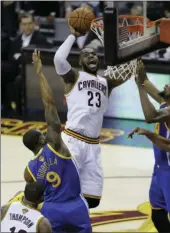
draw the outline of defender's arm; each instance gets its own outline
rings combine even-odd
[[[169,120],[170,116],[170,109],[169,107],[164,109],[158,110],[156,110],[154,106],[149,99],[149,98],[143,86],[138,86],[139,93],[142,107],[144,114],[146,122],[148,123],[163,122]]]
[[[141,128],[138,127],[136,128],[130,133],[129,133],[128,137],[131,137],[132,138],[135,133],[138,135],[144,135],[158,147],[166,151],[170,152],[170,140],[167,139],[148,130]]]
[[[37,54],[36,50],[33,54],[33,61],[38,79],[39,79],[40,88],[42,97],[42,99],[45,109],[45,115],[46,121],[48,126],[46,136],[47,142],[50,143],[53,148],[57,151],[62,151],[62,154],[63,152],[65,156],[69,156],[70,158],[70,153],[68,150],[63,144],[61,137],[61,123],[58,114],[53,96],[52,91],[44,75],[41,70],[42,70],[42,66],[40,56],[40,52]]]
[[[163,110],[159,110],[159,111],[155,109],[154,105],[150,101],[145,88],[145,84],[143,84],[143,77],[145,76],[144,67],[144,66],[141,60],[140,62],[139,60],[138,65],[138,77],[139,77],[136,81],[138,87],[141,103],[145,118],[147,123],[162,122],[166,120],[167,120],[168,115],[168,111],[167,109]]]
[[[37,53],[36,50],[33,54],[33,61],[36,72],[39,82],[42,99],[45,109],[45,117],[48,127],[46,137],[48,142],[52,143],[54,147],[56,150],[60,148],[61,142],[61,134],[60,130],[61,124],[57,111],[55,104],[55,102],[53,96],[52,91],[44,75],[42,72],[42,66],[40,56],[40,52]]]
[[[148,78],[145,70],[144,65],[142,61],[141,59],[139,62],[139,70],[140,68],[136,82],[137,80],[138,84],[140,81],[140,84],[144,84],[144,88],[147,93],[156,101],[160,104],[164,101],[163,100],[161,96],[159,96],[159,92],[160,92],[153,84]]]
[[[166,151],[170,152],[170,140],[167,139],[163,137],[152,132],[148,131],[146,134],[146,137],[152,141],[156,146]]]

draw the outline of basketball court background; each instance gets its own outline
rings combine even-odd
[[[91,211],[91,215],[94,233],[95,232],[133,231],[137,230],[147,220],[150,209],[148,203],[148,193],[154,160],[151,145],[144,137],[137,137],[133,140],[127,138],[128,132],[136,126],[140,126],[143,127],[145,123],[140,121],[131,121],[111,119],[105,119],[104,124],[106,127],[101,131],[102,153],[102,159],[104,171],[104,186],[103,197],[99,207]],[[19,120],[2,119],[2,130],[1,143],[2,147],[1,168],[1,175],[2,179],[1,186],[1,203],[4,204],[19,190],[23,190],[25,183],[23,177],[24,168],[28,162],[32,157],[32,153],[23,146],[21,136],[28,128],[39,128],[45,132],[46,128],[46,124],[43,122],[23,122]],[[142,226],[141,232],[155,232],[152,225],[144,224],[145,229]],[[148,127],[152,130],[152,125]]]
[[[154,161],[153,153],[151,144],[146,138],[139,136],[133,140],[127,139],[127,135],[135,126],[144,127],[153,130],[153,126],[147,124],[141,121],[129,120],[122,120],[110,118],[105,118],[101,133],[102,151],[102,160],[104,171],[104,186],[103,195],[100,206],[91,211],[91,217],[94,232],[156,232],[148,216],[150,213],[150,207],[148,201],[148,195],[151,177]],[[46,124],[43,122],[23,122],[19,120],[2,119],[1,154],[1,202],[3,206],[15,193],[23,189],[25,185],[23,177],[24,168],[32,157],[32,153],[25,148],[22,143],[22,136],[29,128],[38,128],[45,132],[46,130]],[[114,92],[110,99],[110,105],[106,115],[112,117],[135,119],[143,119],[143,115],[135,83],[126,82],[119,90]],[[37,109],[37,106],[43,108],[39,91],[39,87],[36,81],[32,63],[28,65],[26,70],[28,79],[26,83],[28,95],[28,107]],[[154,74],[149,74],[154,76],[152,81],[160,88],[170,80],[170,74],[165,74],[163,79],[161,73],[156,75],[161,75],[161,79]],[[57,107],[66,109],[63,105],[63,89],[59,83],[54,92],[59,94],[55,96],[57,103]],[[50,84],[54,88],[53,82],[57,83],[55,78],[56,74],[53,65],[51,70],[44,63],[44,72],[51,75],[48,76]],[[114,5],[117,6],[117,1]]]

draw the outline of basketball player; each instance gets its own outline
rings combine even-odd
[[[133,138],[133,136],[136,132],[137,135],[143,135],[147,137],[151,142],[161,149],[165,151],[170,152],[170,140],[157,134],[150,131],[146,129],[137,127],[138,128],[136,128],[130,133],[128,135],[129,138]],[[169,116],[170,118],[170,113]]]
[[[170,153],[160,148],[153,144],[154,150],[155,160],[155,164],[152,179],[150,190],[150,200],[152,207],[152,219],[155,226],[159,232],[170,232],[170,223],[168,220],[168,211],[170,214]],[[170,118],[169,114],[170,102],[170,85],[165,85],[164,90],[160,92],[148,79],[142,62],[139,62],[139,73],[137,81],[138,88],[142,106],[146,121],[149,123],[156,123],[155,128],[155,133],[170,140]],[[154,106],[150,101],[148,97],[147,93],[157,101],[161,106],[161,110],[157,111]]]
[[[18,232],[23,233],[32,232],[36,232],[43,233],[52,232],[50,223],[37,209],[38,204],[42,202],[43,198],[44,186],[38,183],[33,183],[31,184],[26,184],[23,198],[19,201],[14,201],[7,205],[1,207],[1,232],[12,232],[10,233]]]
[[[86,201],[81,195],[80,181],[78,171],[75,163],[68,149],[61,139],[61,125],[60,121],[52,94],[52,92],[46,79],[42,72],[42,66],[40,57],[40,53],[35,52],[33,54],[33,61],[40,86],[42,99],[45,109],[45,116],[48,127],[47,129],[46,138],[39,130],[29,130],[23,137],[23,144],[35,154],[34,158],[29,163],[25,170],[25,179],[28,183],[37,181],[45,186],[44,197],[44,202],[41,208],[41,213],[48,218],[52,226],[52,230],[57,233],[62,232],[92,232],[89,215],[88,208]]]
[[[131,77],[131,74],[124,80],[120,78],[116,79],[112,79],[109,77],[102,77],[97,74],[99,67],[99,59],[95,51],[91,48],[84,48],[80,53],[80,58],[79,63],[81,67],[81,72],[72,67],[67,60],[68,56],[77,36],[81,35],[70,26],[72,32],[56,52],[54,59],[54,62],[57,74],[63,78],[65,85],[65,95],[68,108],[67,119],[65,129],[62,133],[62,139],[78,163],[78,170],[79,168],[82,191],[89,205],[89,208],[93,208],[98,206],[102,195],[103,185],[103,174],[101,162],[101,149],[99,143],[99,137],[105,111],[107,110],[108,102],[108,98],[113,88],[114,88],[124,83],[127,79]]]

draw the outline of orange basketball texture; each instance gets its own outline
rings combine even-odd
[[[75,30],[76,31],[83,34],[89,31],[90,31],[91,21],[96,18],[95,17],[94,13],[86,8],[77,8],[77,9],[70,13],[69,18],[69,22],[70,26],[72,26]]]

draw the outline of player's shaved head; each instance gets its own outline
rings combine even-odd
[[[95,49],[94,49],[90,47],[86,47],[82,49],[80,53],[80,55],[81,55],[86,52],[95,52],[96,53]]]
[[[27,201],[29,201],[33,203],[40,203],[42,200],[43,199],[44,187],[43,185],[37,182],[33,182],[35,183],[30,183],[26,184],[25,188],[24,195]]]
[[[35,151],[41,148],[39,147],[42,147],[45,143],[45,138],[41,131],[37,130],[30,130],[26,132],[23,137],[23,143],[27,148],[33,152],[37,152]]]

